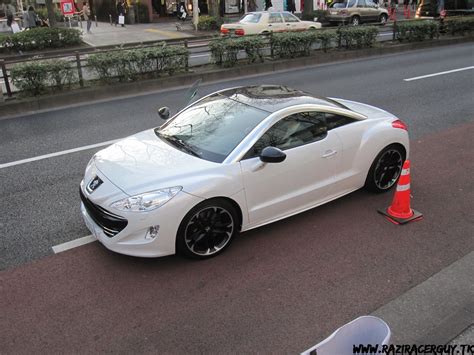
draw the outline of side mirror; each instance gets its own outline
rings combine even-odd
[[[165,120],[167,120],[169,118],[170,114],[170,110],[169,108],[165,106],[166,107],[161,107],[158,111],[158,113],[159,117]]]
[[[283,162],[286,158],[286,154],[281,150],[277,148],[270,146],[263,149],[260,155],[260,160],[265,163],[278,163]]]

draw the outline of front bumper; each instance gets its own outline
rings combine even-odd
[[[81,212],[86,225],[94,237],[110,250],[122,254],[141,257],[157,257],[174,254],[177,232],[180,224],[186,213],[203,199],[197,197],[181,191],[171,200],[163,206],[153,211],[136,213],[130,212],[124,212],[119,215],[129,223],[118,233],[111,238],[98,223],[96,223],[85,207],[84,202],[81,202]],[[148,234],[150,227],[160,226],[156,238],[150,238]],[[111,211],[109,207],[97,205],[105,209]]]

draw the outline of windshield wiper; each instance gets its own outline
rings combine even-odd
[[[180,139],[173,136],[165,135],[158,132],[157,132],[159,136],[165,139],[170,142],[174,145],[182,150],[183,150],[194,156],[199,157],[199,154],[194,151],[187,143]]]

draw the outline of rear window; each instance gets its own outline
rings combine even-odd
[[[344,8],[349,7],[349,8],[354,6],[356,2],[356,0],[351,0],[347,1],[339,1],[335,2],[329,6],[332,8]]]
[[[240,22],[247,23],[258,23],[261,17],[261,14],[257,14],[252,13],[245,15],[240,21]]]

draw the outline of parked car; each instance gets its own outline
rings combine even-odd
[[[221,34],[226,35],[235,35],[239,36],[251,34],[260,34],[274,32],[301,31],[318,29],[322,26],[320,22],[307,21],[303,21],[292,14],[288,12],[271,12],[264,11],[260,12],[252,12],[244,15],[237,23],[223,24],[221,27]]]
[[[339,0],[331,4],[328,10],[327,20],[332,24],[350,24],[355,26],[362,23],[377,22],[384,24],[387,22],[388,17],[388,13],[387,9],[381,7],[371,0]]]
[[[107,248],[118,253],[144,257],[156,257],[178,253],[197,258],[207,258],[222,252],[238,233],[271,223],[326,203],[363,187],[375,192],[386,192],[395,185],[400,175],[403,163],[409,153],[409,140],[406,124],[390,113],[376,107],[348,100],[316,97],[308,93],[280,86],[252,86],[227,89],[213,93],[186,107],[159,127],[130,136],[95,154],[88,164],[80,187],[81,209],[84,220],[93,235]],[[170,110],[165,107],[159,110],[161,117],[168,118]]]

